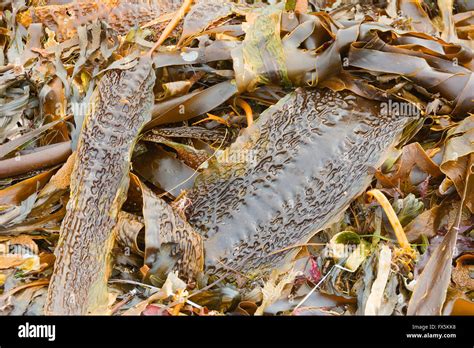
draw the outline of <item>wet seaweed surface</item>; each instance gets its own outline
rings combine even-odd
[[[347,0],[229,1],[22,0],[0,2],[0,313],[5,315],[80,314],[137,315],[349,315],[474,314],[473,296],[474,126],[474,7],[465,1],[443,0],[353,1]]]

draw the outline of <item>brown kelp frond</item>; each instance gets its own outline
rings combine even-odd
[[[274,4],[258,1],[163,0],[52,1],[0,1],[0,310],[2,314],[80,313],[104,313],[116,315],[327,314],[473,314],[473,284],[469,268],[472,263],[473,239],[474,185],[472,169],[474,152],[474,7],[470,2],[453,0],[368,2],[287,0]]]

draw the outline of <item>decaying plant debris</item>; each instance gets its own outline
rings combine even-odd
[[[258,1],[152,0],[0,1],[0,310],[2,314],[220,315],[225,314],[360,315],[473,314],[474,110],[474,5],[464,0],[333,1],[317,0]]]

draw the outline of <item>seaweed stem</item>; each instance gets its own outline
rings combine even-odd
[[[376,199],[379,203],[386,214],[392,227],[394,231],[399,244],[402,248],[407,249],[411,249],[411,247],[401,224],[392,206],[384,194],[380,190],[376,189],[373,189],[369,191],[368,190],[367,195]]]
[[[33,152],[15,157],[3,160],[0,161],[0,178],[6,178],[26,173],[31,171],[45,169],[43,168],[51,167],[66,161],[72,152],[71,147],[71,141],[59,143],[36,148]]]
[[[240,98],[236,98],[236,105],[237,105],[243,109],[245,111],[247,122],[248,127],[250,127],[253,123],[253,112],[249,104],[244,100]]]

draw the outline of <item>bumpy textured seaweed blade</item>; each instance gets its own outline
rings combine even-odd
[[[168,0],[152,1],[150,5],[145,2],[135,2],[127,0],[107,0],[103,1],[79,0],[63,5],[51,5],[34,7],[29,11],[22,13],[20,17],[20,22],[27,25],[30,21],[42,23],[51,30],[55,31],[58,37],[61,41],[74,36],[76,29],[81,25],[89,23],[95,20],[106,20],[109,25],[115,30],[121,34],[125,34],[132,28],[152,20],[169,11],[178,9],[182,0]]]
[[[143,212],[145,228],[145,262],[150,268],[148,275],[152,275],[163,278],[163,283],[168,273],[173,270],[177,270],[180,276],[187,279],[194,279],[198,273],[203,271],[203,258],[204,250],[201,236],[192,229],[192,227],[175,212],[172,207],[159,197],[142,183],[141,186],[143,194]],[[169,257],[162,258],[163,249],[171,251]]]
[[[109,252],[113,244],[114,237],[112,231],[116,223],[121,206],[125,200],[129,179],[129,170],[131,153],[139,133],[144,124],[151,119],[151,108],[154,100],[153,89],[155,78],[150,57],[142,57],[137,65],[129,70],[110,70],[105,73],[99,83],[91,113],[86,117],[77,149],[77,157],[71,179],[71,196],[61,228],[60,240],[55,251],[56,262],[49,289],[45,310],[46,314],[83,314],[93,312],[107,303],[107,267]]]
[[[197,179],[195,189],[190,193],[191,207],[190,223],[205,236],[205,264],[210,273],[222,273],[230,269],[247,272],[274,267],[287,256],[292,256],[297,249],[291,249],[289,253],[278,251],[290,246],[305,242],[317,231],[325,227],[334,218],[347,207],[351,200],[361,193],[370,183],[374,167],[378,167],[383,161],[386,153],[398,138],[409,118],[395,115],[380,115],[380,104],[346,93],[321,90],[307,91],[299,89],[262,114],[256,123],[232,145],[227,157],[229,161],[205,170]]]

